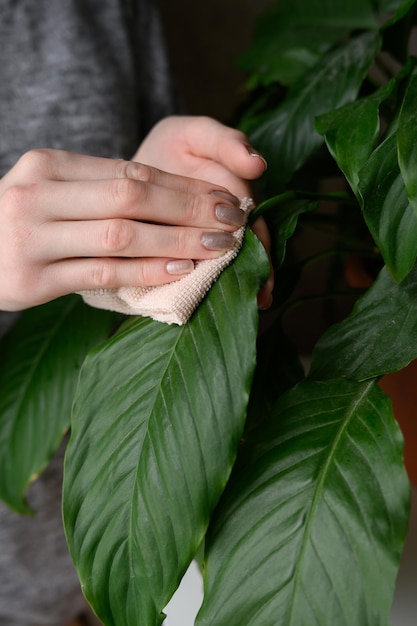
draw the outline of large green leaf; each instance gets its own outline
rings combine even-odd
[[[407,193],[398,163],[396,133],[393,133],[374,151],[358,174],[359,181],[358,188],[362,199],[363,215],[370,231],[382,255],[387,266],[397,281],[403,280],[414,265],[417,257],[417,215],[413,210],[408,198]]]
[[[414,268],[407,278],[399,285],[395,282],[385,268],[382,270],[377,280],[362,298],[358,301],[351,314],[343,321],[332,326],[319,341],[314,350],[310,375],[316,379],[331,378],[340,376],[362,380],[379,376],[401,369],[417,356],[417,268]]]
[[[358,172],[364,165],[374,149],[379,136],[380,127],[379,110],[380,104],[393,93],[396,83],[394,79],[382,88],[378,90],[370,96],[355,101],[319,117],[315,122],[316,129],[325,136],[326,143],[330,152],[345,175],[353,191],[357,194],[358,178]]]
[[[323,54],[327,52],[334,43],[352,30],[377,29],[379,25],[378,17],[374,9],[374,3],[370,0],[293,0],[289,2],[276,2],[262,13],[256,25],[254,41],[251,47],[240,57],[239,64],[244,70],[252,74],[250,86],[278,81],[284,84],[291,84],[316,63]]]
[[[65,463],[64,494],[64,520],[69,545],[85,595],[106,626],[153,626],[163,622],[162,610],[171,597],[203,537],[213,508],[222,492],[230,473],[243,427],[255,362],[257,325],[256,293],[269,268],[264,248],[248,230],[245,245],[234,264],[225,271],[191,320],[184,326],[170,326],[147,319],[136,319],[126,325],[104,346],[89,355],[82,370],[72,418],[72,432]]]
[[[318,117],[315,121],[315,127],[321,134],[325,135],[326,142],[330,152],[345,175],[350,185],[360,201],[363,200],[358,190],[359,172],[365,166],[368,159],[371,155],[380,137],[380,118],[379,111],[381,104],[395,96],[398,87],[402,81],[407,80],[415,65],[415,60],[410,58],[403,69],[389,82],[369,96],[361,98],[342,107]],[[397,123],[392,130],[396,131]],[[387,135],[393,134],[391,130]],[[406,131],[410,132],[409,126]]]
[[[340,47],[326,57],[310,72],[293,86],[282,104],[264,117],[249,120],[242,125],[244,130],[250,134],[252,142],[267,158],[269,166],[265,175],[272,189],[280,189],[303,164],[313,151],[320,146],[323,140],[314,128],[314,117],[341,106],[354,99],[371,64],[379,48],[380,40],[378,34],[372,33],[360,36]]]
[[[20,317],[16,325],[0,343],[0,497],[10,506],[21,513],[31,511],[23,499],[27,486],[45,467],[58,447],[64,433],[69,427],[71,409],[78,374],[85,355],[90,348],[108,337],[110,330],[120,316],[88,307],[79,296],[74,295],[25,311]]]
[[[389,401],[374,382],[361,383],[334,380],[322,383],[304,381],[279,399],[268,425],[241,457],[216,511],[206,542],[205,597],[196,626],[264,626],[268,625],[303,626],[387,626],[398,566],[408,520],[409,488],[402,458],[402,437],[392,414]]]
[[[417,70],[415,70],[410,78],[402,106],[398,122],[397,138],[398,154],[398,159],[401,172],[407,192],[408,199],[416,215],[417,215],[417,147],[415,137],[415,133],[417,126]]]

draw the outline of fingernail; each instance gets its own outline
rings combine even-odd
[[[234,246],[236,241],[231,233],[219,232],[211,232],[207,233],[204,233],[201,238],[201,242],[204,247],[210,250],[225,250],[232,249]]]
[[[217,190],[210,192],[210,195],[213,195],[222,199],[228,201],[238,207],[240,206],[240,202],[238,198],[229,193],[218,190]]]
[[[264,165],[264,170],[266,170],[268,166],[266,159],[255,149],[249,144],[245,144],[246,150],[247,148],[248,154],[252,157],[256,157],[261,159]]]
[[[247,220],[247,214],[243,210],[219,204],[215,209],[215,213],[217,218],[220,222],[237,226],[241,226],[245,224]]]
[[[191,272],[194,268],[194,262],[191,260],[175,260],[173,261],[169,261],[166,265],[166,269],[169,274],[176,275],[187,274]]]

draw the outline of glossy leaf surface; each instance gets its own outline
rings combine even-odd
[[[359,380],[376,377],[401,369],[417,356],[417,343],[414,339],[417,335],[417,269],[415,268],[400,285],[395,282],[385,268],[382,270],[377,280],[362,298],[358,301],[351,314],[341,323],[333,325],[318,342],[313,353],[311,376],[315,378],[330,378],[342,376]]]
[[[375,150],[359,173],[359,191],[362,198],[364,218],[388,268],[397,281],[402,281],[407,275],[415,263],[417,256],[417,215],[410,204],[398,163],[396,134],[394,132]]]
[[[252,74],[250,85],[265,84],[277,81],[287,85],[294,83],[307,69],[311,68],[332,45],[343,36],[356,29],[378,29],[378,19],[374,9],[374,3],[369,0],[334,0],[333,2],[320,0],[294,0],[290,2],[276,2],[263,13],[257,24],[254,43],[241,57],[240,66],[246,71]]]
[[[416,175],[417,167],[417,148],[415,138],[415,130],[417,126],[417,112],[416,108],[417,94],[417,70],[415,70],[410,79],[404,99],[399,118],[397,134],[398,159],[401,172],[407,192],[408,199],[417,217],[417,179]]]
[[[291,238],[295,231],[300,215],[310,212],[315,210],[319,204],[317,200],[307,199],[302,197],[298,197],[296,193],[292,192],[285,192],[261,203],[254,212],[256,216],[261,215],[268,214],[269,220],[269,224],[274,226],[272,235],[274,240],[273,245],[275,264],[276,268],[283,263],[285,257],[287,241]]]
[[[71,408],[79,371],[85,356],[89,349],[105,339],[120,316],[88,307],[79,296],[74,295],[25,311],[19,319],[16,325],[0,342],[0,497],[10,506],[21,513],[31,511],[23,500],[27,486],[45,467],[58,447],[64,433],[69,427]]]
[[[380,104],[393,93],[395,82],[391,81],[386,86],[370,96],[350,103],[339,109],[330,112],[318,118],[315,123],[316,130],[325,136],[326,143],[330,152],[345,175],[353,191],[357,194],[358,188],[358,173],[364,165],[375,147],[379,136],[380,127],[379,110]]]
[[[324,58],[317,67],[292,87],[283,103],[262,118],[249,120],[242,128],[250,133],[252,142],[265,156],[269,165],[266,175],[273,189],[280,189],[303,164],[313,151],[320,146],[323,140],[314,127],[314,117],[341,106],[355,98],[366,73],[376,54],[379,47],[379,38],[375,33],[363,35],[349,42]]]
[[[268,624],[284,624],[288,626],[309,626],[365,624],[369,626],[388,625],[390,608],[401,551],[407,527],[409,488],[402,461],[402,437],[391,412],[389,401],[374,382],[361,383],[334,380],[324,383],[303,382],[280,398],[266,427],[242,454],[218,507],[206,541],[205,598],[196,626],[264,626]]]
[[[88,357],[81,373],[72,422],[72,433],[65,464],[64,495],[64,518],[68,541],[86,597],[106,626],[150,626],[162,623],[162,613],[202,540],[212,511],[228,479],[244,424],[255,359],[257,324],[256,292],[269,270],[264,248],[249,230],[245,245],[234,264],[225,271],[191,320],[181,328],[139,318],[125,325],[115,337]]]

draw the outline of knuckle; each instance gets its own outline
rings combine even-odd
[[[129,164],[128,173],[129,177],[130,177],[143,182],[149,183],[153,182],[154,176],[154,170],[149,166],[141,163],[135,162],[130,162]]]
[[[124,178],[120,179],[116,179],[112,181],[111,192],[113,201],[117,206],[122,207],[124,211],[132,211],[138,208],[137,207],[138,203],[142,202],[146,192],[141,182],[128,178]]]
[[[203,196],[199,194],[188,194],[184,207],[184,220],[188,223],[198,223],[199,219],[204,209],[204,205]]]
[[[1,207],[3,219],[6,219],[7,221],[11,221],[21,214],[23,206],[23,185],[12,185],[7,188],[2,195],[1,202]]]
[[[111,288],[117,285],[117,275],[114,265],[111,260],[101,259],[94,264],[90,271],[90,275],[87,279],[88,284],[93,288],[102,289]]]
[[[187,248],[187,233],[185,229],[179,228],[172,228],[170,230],[171,242],[170,240],[171,247],[173,251],[173,254],[179,258],[183,256],[186,252]]]
[[[128,178],[122,178],[112,181],[111,191],[114,201],[118,204],[124,205],[127,203],[131,202],[134,190],[133,189],[133,181]]]
[[[9,219],[12,222],[28,212],[30,206],[33,206],[35,200],[38,194],[38,183],[29,183],[27,184],[17,184],[9,186],[2,195],[1,203],[1,207],[3,218]]]
[[[138,263],[136,269],[136,273],[135,271],[136,276],[137,284],[144,287],[153,285],[155,282],[155,273],[153,270],[152,262],[141,261],[143,262]]]
[[[53,150],[41,148],[37,148],[28,151],[21,156],[18,162],[20,168],[26,172],[26,175],[35,175],[40,173],[38,172],[49,172],[53,161]]]
[[[114,178],[122,180],[127,179],[145,182],[152,182],[153,176],[153,169],[149,166],[136,161],[119,160],[116,165],[115,175]]]
[[[107,222],[102,235],[102,245],[104,250],[109,253],[115,254],[124,252],[128,249],[132,242],[132,230],[128,220],[120,219],[112,219]]]

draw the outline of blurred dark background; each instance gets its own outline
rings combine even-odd
[[[200,2],[195,0],[156,0],[160,10],[168,46],[173,72],[189,113],[209,115],[223,122],[229,121],[237,105],[242,100],[245,77],[236,67],[236,59],[251,41],[254,24],[257,15],[267,6],[274,0],[205,0]]]

